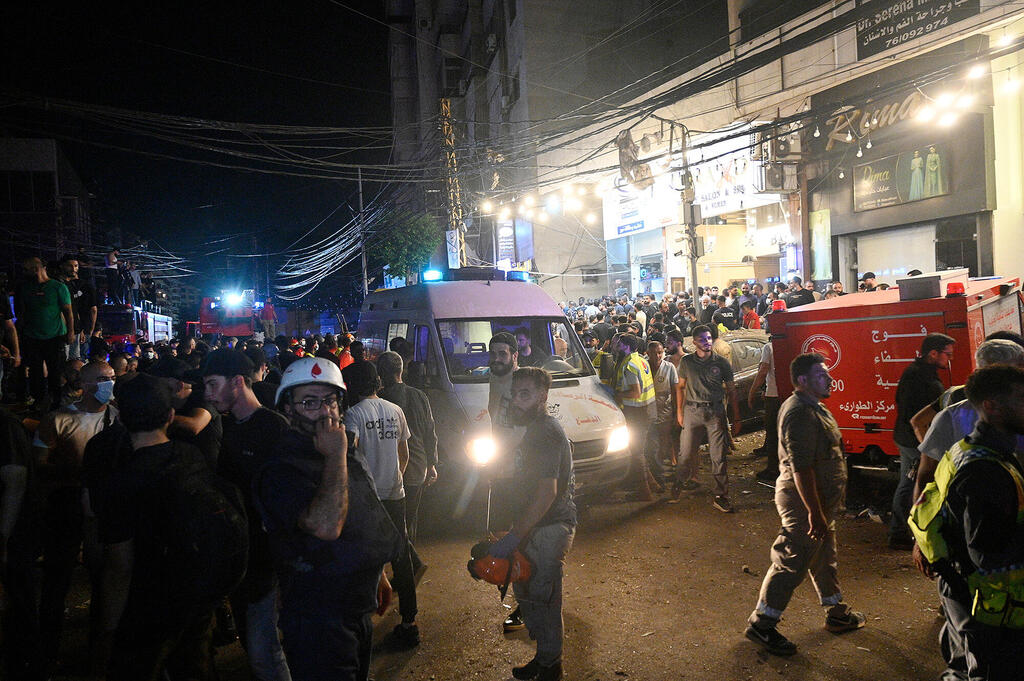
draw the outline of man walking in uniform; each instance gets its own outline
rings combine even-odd
[[[707,325],[699,325],[693,329],[694,353],[684,356],[680,362],[679,380],[685,399],[680,425],[683,429],[680,457],[671,502],[677,502],[682,491],[695,489],[699,486],[693,479],[698,464],[697,457],[698,448],[702,441],[701,436],[706,432],[709,445],[715,489],[714,507],[727,514],[733,510],[728,494],[728,478],[726,466],[726,452],[729,442],[726,422],[725,401],[727,396],[732,410],[734,435],[739,433],[740,416],[731,363],[712,351],[712,331]]]
[[[526,431],[515,453],[515,498],[511,500],[514,520],[510,531],[491,547],[491,554],[497,558],[507,558],[518,547],[532,564],[532,576],[527,582],[514,582],[513,588],[532,638],[538,642],[536,656],[524,666],[512,668],[515,679],[536,679],[540,681],[557,681],[562,678],[563,621],[562,616],[562,582],[565,557],[571,546],[577,522],[576,508],[573,500],[574,478],[570,444],[557,420],[547,413],[547,400],[551,382],[551,376],[537,367],[526,367],[515,371],[512,384],[512,418],[518,424],[526,426]]]
[[[631,473],[640,501],[649,501],[653,499],[651,486],[658,487],[650,473],[644,453],[644,442],[647,438],[649,426],[656,415],[656,395],[653,378],[648,361],[639,354],[640,340],[633,334],[622,334],[617,337],[615,351],[618,359],[613,380],[616,401],[622,410],[630,433]]]
[[[793,655],[797,647],[776,630],[777,625],[797,586],[809,574],[826,613],[825,628],[835,634],[863,627],[866,617],[844,603],[837,577],[835,518],[843,502],[847,479],[846,464],[841,445],[841,434],[835,419],[820,401],[830,396],[831,378],[820,354],[810,353],[797,356],[789,367],[795,391],[783,404],[779,414],[781,448],[780,474],[776,482],[775,502],[782,522],[782,529],[771,550],[772,563],[763,580],[757,604],[748,621],[746,636],[775,655]]]

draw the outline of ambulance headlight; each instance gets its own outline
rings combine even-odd
[[[625,450],[629,447],[630,438],[628,428],[625,424],[613,429],[608,438],[608,442],[606,450],[609,453],[621,452]]]
[[[493,438],[489,436],[482,436],[474,439],[469,442],[467,448],[469,458],[478,465],[484,466],[491,462],[494,458],[496,453],[496,444]]]

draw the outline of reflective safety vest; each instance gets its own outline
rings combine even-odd
[[[1012,478],[1017,492],[1017,524],[1024,524],[1024,478],[1015,466],[999,458],[994,450],[961,440],[948,450],[936,468],[934,481],[928,483],[912,509],[907,522],[924,557],[933,564],[950,557],[944,531],[947,524],[948,508],[946,504],[949,489],[955,478],[966,465],[982,460],[988,460],[1000,464]],[[972,615],[979,623],[1024,630],[1024,565],[1012,565],[993,571],[976,570],[967,577],[968,585],[973,600]]]
[[[615,361],[614,356],[610,353],[602,350],[597,352],[593,358],[592,363],[599,376],[601,382],[608,387],[613,387],[615,375]]]
[[[640,398],[621,398],[622,406],[633,407],[641,407],[649,405],[655,401],[655,390],[653,376],[648,363],[639,353],[634,352],[618,364],[615,373],[616,381],[615,390],[622,390],[623,377],[627,371],[637,374],[640,379]]]

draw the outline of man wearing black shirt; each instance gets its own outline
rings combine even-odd
[[[193,390],[190,373],[191,369],[187,364],[175,357],[167,356],[149,368],[148,373],[164,380],[173,393],[173,404],[175,415],[169,431],[172,437],[196,446],[204,455],[212,471],[217,470],[217,460],[220,450],[222,435],[222,420],[219,413],[204,402],[202,392]]]
[[[519,546],[534,568],[530,580],[512,584],[531,638],[537,641],[537,655],[525,666],[512,668],[516,679],[537,679],[541,681],[556,681],[562,677],[563,624],[562,619],[562,575],[565,557],[572,544],[577,522],[576,508],[573,499],[574,477],[570,446],[561,426],[547,411],[547,399],[551,381],[550,375],[535,366],[517,369],[512,378],[512,419],[527,428],[515,452],[515,486],[518,498],[513,501],[514,521],[511,530],[492,547],[491,554],[498,558],[509,557]]]
[[[68,255],[60,261],[60,275],[58,279],[64,283],[70,293],[76,337],[75,341],[69,345],[69,359],[81,359],[85,362],[88,358],[89,341],[94,331],[97,318],[97,308],[95,292],[90,284],[79,278],[79,263],[76,257]]]
[[[254,522],[259,516],[252,493],[254,475],[273,454],[280,438],[289,428],[287,420],[278,413],[262,406],[254,392],[251,378],[253,367],[247,355],[234,350],[220,349],[209,354],[203,370],[206,400],[215,410],[226,414],[223,420],[223,436],[218,463],[218,473],[242,490],[250,523],[248,569],[244,580],[231,596],[232,608],[248,656],[253,678],[260,680],[288,681],[289,671],[277,632],[279,591],[266,532],[259,522]]]
[[[892,502],[893,515],[890,526],[889,541],[890,548],[909,550],[914,546],[906,524],[912,502],[915,475],[919,462],[920,453],[917,449],[920,443],[914,432],[910,421],[919,411],[939,397],[946,388],[937,371],[941,368],[948,369],[953,353],[954,338],[940,333],[927,334],[922,342],[919,355],[904,371],[900,378],[895,395],[897,414],[893,435],[900,457],[900,478]]]
[[[723,325],[728,330],[735,330],[739,327],[736,309],[726,304],[727,298],[723,295],[719,295],[717,300],[718,308],[712,315],[711,320],[714,325]]]
[[[792,309],[799,306],[815,302],[814,296],[812,292],[804,288],[802,280],[799,276],[794,276],[791,280],[792,291],[784,297],[788,309]]]
[[[615,331],[614,326],[605,321],[606,317],[604,312],[599,312],[596,316],[596,320],[591,329],[598,340],[598,347],[603,347],[606,342],[614,335]]]

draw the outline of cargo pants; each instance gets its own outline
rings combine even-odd
[[[706,432],[711,461],[715,495],[728,496],[728,480],[726,454],[729,441],[728,429],[724,403],[698,402],[687,401],[684,406],[680,453],[676,474],[676,487],[693,478],[698,468],[698,450],[703,441],[703,436]]]
[[[564,629],[562,615],[562,587],[564,560],[573,542],[575,528],[560,522],[535,528],[522,551],[532,565],[532,576],[527,582],[513,582],[513,590],[530,636],[537,641],[536,661],[543,666],[550,666],[561,662]]]
[[[771,564],[764,578],[756,607],[748,620],[750,624],[762,629],[774,627],[781,617],[797,587],[809,575],[823,607],[829,608],[830,614],[844,615],[849,609],[843,601],[838,582],[835,523],[837,508],[823,508],[830,531],[822,539],[813,540],[808,536],[809,524],[808,514],[794,483],[776,485],[775,503],[783,526],[771,549]]]

